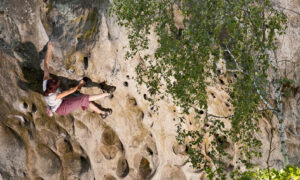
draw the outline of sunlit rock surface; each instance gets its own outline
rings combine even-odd
[[[203,178],[202,172],[192,169],[186,161],[186,146],[177,144],[175,139],[178,110],[168,99],[158,102],[159,109],[156,113],[146,100],[150,95],[147,91],[146,87],[137,85],[136,81],[135,66],[143,60],[138,56],[127,62],[124,58],[128,41],[125,29],[116,25],[114,18],[108,15],[109,0],[87,0],[83,1],[73,0],[0,0],[0,7],[0,157],[0,179],[95,179],[99,180],[136,179],[186,180]],[[280,8],[284,8],[288,16],[288,26],[287,33],[278,40],[279,47],[278,54],[283,73],[296,82],[296,86],[290,98],[284,100],[285,120],[288,152],[291,163],[300,165],[300,59],[300,1],[282,0],[275,4]],[[102,93],[104,85],[112,85],[117,87],[113,98],[96,101],[103,107],[113,109],[113,114],[103,121],[98,114],[87,111],[78,110],[68,116],[62,117],[56,115],[50,118],[46,115],[45,106],[41,92],[43,60],[46,52],[46,45],[49,39],[53,40],[54,48],[50,65],[51,73],[59,77],[63,82],[62,90],[73,86],[84,77],[90,78],[93,82],[94,87],[85,87],[81,89],[81,93],[91,94]],[[228,96],[224,90],[230,78],[221,75],[218,84],[208,88],[209,94],[209,112],[221,116],[226,116],[233,111],[232,105],[227,102]],[[256,134],[263,142],[262,151],[264,156],[256,162],[266,168],[267,151],[269,147],[270,135],[270,125],[266,119],[271,117],[266,115],[260,122],[261,132]],[[283,164],[280,148],[279,136],[276,132],[273,142],[274,149],[271,159],[271,166],[281,168]],[[187,117],[186,128],[195,129],[195,119]],[[157,46],[155,36],[151,34],[150,55]],[[182,18],[180,12],[175,11],[175,19],[179,28],[184,28],[180,22]],[[237,151],[233,145],[228,142],[228,149],[235,159]],[[235,164],[228,163],[228,169],[232,168]],[[276,119],[272,119],[277,129]],[[230,126],[228,121],[225,126]]]

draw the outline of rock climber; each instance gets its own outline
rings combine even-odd
[[[89,107],[90,109],[99,114],[100,114],[101,118],[105,118],[112,113],[112,110],[103,111],[94,104],[92,102],[111,95],[114,92],[115,88],[108,93],[104,93],[95,95],[89,95],[83,94],[79,96],[75,97],[65,98],[67,96],[73,93],[80,88],[85,84],[85,80],[81,80],[78,85],[65,91],[61,92],[59,88],[60,86],[60,80],[56,78],[51,78],[49,71],[49,63],[51,52],[53,48],[53,43],[49,41],[44,64],[43,90],[43,94],[48,107],[47,108],[47,113],[50,117],[53,116],[53,111],[59,115],[66,115],[80,107],[85,110]]]

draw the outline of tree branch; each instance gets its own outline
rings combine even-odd
[[[235,57],[228,48],[226,44],[226,50],[224,51],[227,51],[231,56],[233,58],[236,65],[239,71],[243,72],[243,71],[238,64],[237,61]]]
[[[229,118],[233,117],[233,115],[229,116],[219,116],[211,114],[208,114],[207,112],[207,117],[211,117],[220,118]]]
[[[257,86],[255,80],[254,83],[253,83],[256,89],[257,89],[257,93],[258,93],[261,99],[267,107],[268,109],[273,110],[274,110],[274,107],[270,106],[272,105],[270,104],[269,103],[262,95],[258,87]]]
[[[274,84],[276,99],[276,106],[277,112],[275,112],[279,123],[279,130],[281,147],[281,151],[283,156],[284,166],[288,165],[289,163],[289,162],[286,145],[286,140],[285,129],[283,121],[284,120],[283,115],[283,107],[282,96],[281,92],[282,92],[281,84],[277,81],[276,83],[276,80]],[[269,59],[270,63],[273,67],[275,71],[274,73],[275,75],[275,79],[280,79],[281,77],[281,75],[278,63],[278,58],[276,53],[274,49],[273,51],[276,64],[274,65],[271,57],[270,56],[269,51],[266,52],[269,54]]]
[[[269,148],[267,160],[266,164],[267,162],[267,168],[269,176],[269,180],[273,179],[272,178],[270,174],[270,166],[269,162],[271,155],[271,154],[274,149],[272,149],[272,143],[274,134],[273,130],[274,131],[273,127],[272,126],[272,122],[270,123],[271,125],[271,133],[270,131],[271,134]]]
[[[275,5],[276,7],[284,10],[292,12],[300,16],[300,12],[298,12],[294,10],[283,7],[279,5]]]

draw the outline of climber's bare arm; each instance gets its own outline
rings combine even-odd
[[[44,75],[43,80],[47,80],[50,79],[49,64],[50,57],[52,49],[53,49],[53,45],[52,42],[49,42],[48,44],[48,48],[47,50],[45,59],[44,64]]]
[[[58,94],[56,97],[56,99],[61,99],[73,93],[84,85],[84,81],[82,79],[79,84],[75,87],[68,90],[64,91],[63,92]]]

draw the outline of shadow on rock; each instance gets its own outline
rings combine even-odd
[[[44,71],[40,67],[42,60],[45,56],[47,49],[47,44],[41,52],[37,51],[33,43],[29,42],[25,43],[19,43],[14,50],[24,61],[19,63],[26,81],[19,80],[18,84],[20,88],[26,91],[31,90],[38,93],[42,94],[42,86]],[[97,87],[107,92],[111,92],[117,89],[113,86],[107,85],[105,82],[99,83],[94,82],[90,79],[86,77],[82,78],[86,82],[85,87]],[[61,90],[66,90],[77,85],[80,80],[75,80],[60,76],[55,75],[51,74],[49,76],[58,78],[61,82]],[[77,91],[74,95],[77,96],[81,94]]]

